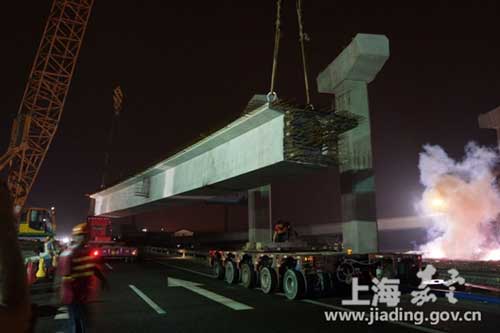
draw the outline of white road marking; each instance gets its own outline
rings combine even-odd
[[[130,288],[143,300],[159,314],[161,315],[166,314],[166,312],[152,300],[146,295],[136,287],[133,285],[129,285]]]
[[[62,306],[57,309],[58,313],[55,315],[54,320],[64,320],[69,319],[68,309],[66,306]]]
[[[57,314],[54,318],[56,320],[64,320],[69,319],[69,314],[67,313],[61,313]]]
[[[223,296],[210,291],[204,289],[200,287],[203,284],[168,277],[168,286],[173,287],[182,287],[216,302],[221,304],[234,310],[250,310],[254,308],[247,305],[233,300]]]
[[[387,323],[409,328],[429,333],[444,333],[446,332],[442,331],[422,326],[413,325],[408,323],[395,321],[385,321],[382,323]],[[334,309],[336,310],[345,311],[350,311],[348,312],[356,311],[351,309],[343,307],[333,305],[308,299],[305,299],[301,301],[303,302],[316,305]]]
[[[166,264],[161,262],[158,262],[154,261],[158,264],[168,267],[174,268],[176,269],[185,271],[200,275],[205,277],[212,278],[212,279],[217,277],[214,275],[209,274],[186,268],[177,266],[175,265]]]
[[[113,268],[110,264],[106,262],[105,265],[108,269],[113,270]]]

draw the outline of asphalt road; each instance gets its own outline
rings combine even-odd
[[[258,290],[249,290],[237,285],[232,286],[209,276],[200,265],[185,259],[170,259],[160,261],[131,264],[112,262],[106,265],[106,272],[111,288],[102,292],[89,306],[92,316],[92,332],[181,332],[212,332],[216,333],[229,332],[233,333],[246,332],[385,332],[497,332],[500,325],[500,305],[480,303],[463,300],[454,305],[449,304],[446,299],[439,298],[436,303],[424,305],[418,309],[409,302],[409,296],[403,296],[399,307],[406,311],[423,310],[428,315],[433,311],[480,311],[481,321],[470,322],[458,321],[446,321],[432,326],[428,321],[419,326],[411,322],[377,322],[371,325],[364,321],[326,321],[325,311],[347,313],[349,309],[369,313],[371,309],[361,306],[342,307],[340,297],[317,298],[298,301],[287,300],[282,294],[266,295]],[[34,302],[41,304],[40,317],[37,324],[36,332],[64,332],[67,322],[65,308],[58,305],[54,294],[38,294],[33,296]],[[381,306],[379,310],[386,310],[385,306]]]

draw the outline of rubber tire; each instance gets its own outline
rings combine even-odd
[[[220,260],[215,260],[213,268],[214,274],[219,280],[224,280],[225,272],[225,270]]]
[[[259,279],[261,288],[262,290],[265,294],[272,294],[276,289],[278,284],[278,280],[276,272],[271,268],[267,266],[261,267]]]
[[[239,271],[235,262],[231,260],[227,260],[225,264],[225,281],[229,284],[234,284],[238,283],[239,279]]]
[[[250,289],[254,287],[256,283],[256,273],[252,266],[251,265],[247,263],[243,263],[241,266],[240,270],[241,280],[244,287]]]
[[[299,299],[303,297],[305,292],[305,283],[303,275],[299,272],[295,270],[288,269],[285,273],[283,280],[283,291],[288,299],[293,300]]]

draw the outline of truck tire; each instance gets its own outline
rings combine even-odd
[[[285,273],[283,280],[283,290],[287,299],[294,300],[302,298],[304,296],[305,288],[305,283],[303,275],[297,271],[292,269],[288,269]]]
[[[225,266],[225,281],[229,284],[236,284],[239,280],[239,271],[235,262],[231,260],[227,260]]]
[[[254,287],[256,282],[256,273],[252,266],[251,265],[247,263],[243,263],[241,266],[241,280],[244,287],[250,289]]]
[[[224,268],[221,261],[220,260],[216,260],[215,259],[213,271],[214,269],[214,274],[219,280],[223,280],[224,278],[225,273]]]
[[[266,294],[270,294],[274,292],[276,288],[278,283],[276,271],[270,267],[266,266],[265,266],[261,268],[259,277],[261,289]]]

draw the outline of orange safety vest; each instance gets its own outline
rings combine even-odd
[[[281,234],[285,233],[288,229],[284,224],[278,223],[280,224],[276,224],[274,230],[276,234]]]
[[[93,278],[96,267],[95,257],[92,256],[90,249],[84,246],[81,246],[66,250],[60,255],[58,269],[60,275],[62,279],[61,294],[61,300],[63,304],[87,303],[95,286],[93,282]]]

